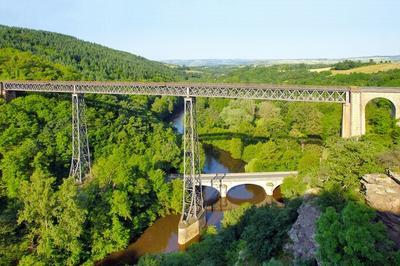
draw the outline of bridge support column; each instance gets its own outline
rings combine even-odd
[[[180,222],[178,226],[178,243],[179,245],[183,245],[187,244],[192,240],[193,240],[201,234],[201,230],[205,227],[206,223],[206,217],[204,209],[201,214],[196,218],[192,220],[185,223],[184,222]]]
[[[14,91],[9,91],[4,89],[4,84],[2,83],[0,83],[0,96],[4,98],[7,102],[12,100],[12,99],[16,98],[16,92]]]
[[[191,240],[200,234],[201,230],[205,224],[205,212],[203,202],[201,181],[200,174],[199,148],[198,137],[196,127],[195,98],[187,97],[184,100],[184,176],[183,207],[181,219],[178,228],[178,243],[181,245],[187,244]]]
[[[351,137],[351,104],[349,103],[344,103],[342,106],[342,123],[341,134],[342,138],[347,138]]]
[[[362,107],[362,95],[361,91],[353,88],[348,94],[347,99],[349,99],[349,102],[344,103],[342,109],[343,110],[342,117],[342,137],[345,138],[355,137],[359,137],[365,133],[365,111]]]
[[[221,185],[219,191],[220,189],[220,197],[222,198],[226,198],[227,196],[227,192],[228,190],[227,185]]]
[[[85,104],[83,94],[78,94],[74,93],[72,96],[72,155],[70,173],[69,175],[75,178],[78,183],[82,183],[83,180],[86,174],[90,173],[91,162],[90,157],[89,145],[87,133],[87,128],[85,116]]]

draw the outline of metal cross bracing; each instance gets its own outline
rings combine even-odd
[[[182,212],[181,221],[185,223],[190,223],[193,221],[198,219],[202,214],[204,210],[202,190],[200,174],[199,146],[196,123],[195,102],[195,98],[187,97],[184,100],[184,173],[183,207]]]
[[[86,175],[90,173],[91,164],[90,155],[89,145],[87,133],[87,128],[85,114],[85,104],[83,94],[72,93],[72,155],[70,171],[70,176],[74,177],[77,182],[81,183]]]
[[[13,81],[3,82],[4,90],[15,91],[40,92],[79,93],[110,94],[153,95],[161,95],[191,97],[211,97],[234,98],[273,100],[296,101],[329,102],[343,103],[348,102],[348,93],[351,89],[347,87],[321,86],[269,85],[265,84],[214,84],[202,83],[198,84],[192,83],[150,83],[128,82],[80,82],[76,81],[60,82]]]

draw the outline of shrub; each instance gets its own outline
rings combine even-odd
[[[283,182],[280,187],[281,187],[281,192],[283,195],[283,197],[289,199],[297,197],[301,195],[303,195],[307,188],[307,186],[303,181],[303,179],[299,176],[292,175],[284,178]]]
[[[356,204],[355,202],[348,202],[342,211],[338,212],[332,207],[328,207],[318,220],[317,225],[317,232],[316,239],[320,247],[318,253],[323,265],[399,265],[400,261],[400,256],[399,252],[395,253],[392,248],[392,243],[387,239],[387,235],[383,224],[372,222],[376,215],[374,211],[363,205]]]

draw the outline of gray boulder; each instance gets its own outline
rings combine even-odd
[[[300,207],[299,207],[297,211],[299,215],[296,221],[288,233],[290,239],[290,243],[286,244],[284,250],[290,253],[294,256],[295,260],[306,261],[316,259],[316,255],[318,247],[318,245],[315,239],[316,229],[316,223],[321,213],[318,207],[313,198],[309,196],[305,196],[304,200]]]
[[[361,179],[363,193],[364,193],[367,204],[378,211],[378,217],[385,225],[387,229],[389,237],[395,242],[397,248],[400,249],[400,185],[397,183],[396,176],[390,176],[382,174],[367,174]]]

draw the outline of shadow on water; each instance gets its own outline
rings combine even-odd
[[[205,153],[205,164],[203,170],[204,173],[240,173],[245,171],[244,168],[246,164],[245,162],[239,159],[233,159],[229,153],[225,151],[219,149],[208,144],[203,144],[204,149]]]

